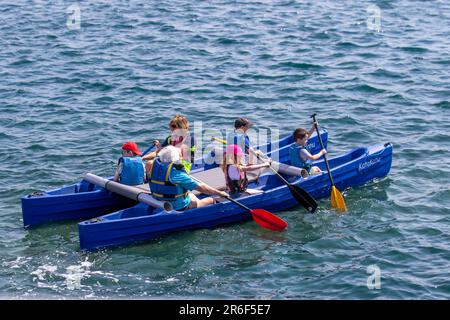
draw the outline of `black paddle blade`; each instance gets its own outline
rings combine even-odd
[[[308,193],[303,189],[297,186],[288,184],[289,188],[289,189],[294,198],[296,199],[298,203],[304,207],[308,212],[313,213],[315,212],[318,206],[318,205],[314,198]]]

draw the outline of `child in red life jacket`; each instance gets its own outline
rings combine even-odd
[[[232,144],[227,146],[222,165],[221,166],[224,173],[227,186],[228,193],[238,193],[247,191],[248,180],[246,172],[256,170],[270,166],[270,164],[268,163],[252,165],[246,165],[245,160],[245,155],[239,145]]]

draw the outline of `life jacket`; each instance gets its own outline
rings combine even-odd
[[[190,149],[189,147],[190,155],[190,161],[188,160],[182,160],[182,163],[186,172],[189,174],[192,166],[192,162],[193,164],[195,159],[196,146],[196,142],[195,138],[193,134],[189,134],[190,140]],[[181,143],[183,141],[172,141],[172,137],[168,136],[165,141],[163,145],[163,146],[170,145],[176,146],[176,145]]]
[[[229,168],[230,164],[229,163],[226,167],[226,175],[225,173],[226,179],[227,189],[229,193],[241,192],[245,192],[247,190],[248,184],[248,180],[246,172],[240,171],[240,176],[239,180],[232,180],[230,176],[229,175]]]
[[[122,170],[120,176],[120,183],[128,185],[136,185],[143,184],[144,180],[145,172],[142,160],[142,158],[138,156],[133,157],[121,157],[119,160],[119,164],[122,163]]]
[[[228,145],[234,144],[239,146],[243,151],[244,149],[244,153],[248,155],[249,153],[249,149],[248,151],[249,145],[249,140],[248,136],[244,133],[240,133],[235,130],[231,133],[228,133],[226,138],[227,144]]]
[[[149,174],[150,178],[149,185],[153,197],[158,200],[163,201],[172,201],[176,198],[188,196],[188,190],[182,187],[171,182],[170,175],[172,170],[179,170],[185,172],[183,165],[175,165],[173,162],[169,163],[163,163],[157,158],[153,163],[151,170]]]
[[[302,160],[300,156],[300,152],[303,148],[304,149],[308,151],[310,150],[306,147],[304,147],[295,143],[293,143],[290,147],[289,152],[291,165],[300,168],[308,169],[312,167],[312,162],[311,160],[303,161]]]

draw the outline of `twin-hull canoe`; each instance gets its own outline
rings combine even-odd
[[[113,193],[82,179],[79,183],[44,192],[35,192],[21,198],[23,221],[24,227],[30,227],[50,222],[80,219],[88,219],[109,213],[136,205],[137,202]],[[288,156],[288,151],[286,147],[293,143],[293,137],[289,135],[277,141],[257,147],[269,154],[275,150],[282,150],[279,156],[282,160]],[[206,164],[201,161],[196,161],[191,172],[194,173],[217,166],[214,164]],[[317,135],[315,134],[310,138],[308,143],[313,152],[318,152],[320,148]],[[326,146],[327,139],[327,130],[321,130],[321,136]]]

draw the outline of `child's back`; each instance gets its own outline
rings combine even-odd
[[[312,161],[308,159],[307,152],[309,152],[309,150],[305,147],[301,145],[295,143],[291,145],[289,150],[290,160],[291,165],[300,168],[309,169],[312,165]]]
[[[252,171],[267,167],[271,164],[267,163],[256,165],[247,165],[245,162],[245,155],[242,150],[240,146],[233,144],[227,146],[223,161],[222,168],[224,172],[228,191],[230,193],[252,192],[250,191],[252,190],[247,188],[249,182],[247,176],[247,171]]]
[[[119,159],[119,166],[122,162],[122,169],[120,173],[120,183],[128,185],[136,185],[144,183],[144,168],[142,158],[138,156],[133,157],[123,157]]]
[[[143,184],[145,180],[145,168],[141,156],[142,154],[137,147],[136,143],[132,142],[126,142],[122,147],[122,156],[123,157],[119,158],[118,165],[114,178],[114,180],[127,185],[136,185]]]

